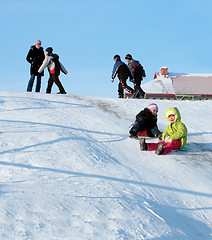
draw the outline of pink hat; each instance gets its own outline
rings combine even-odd
[[[35,45],[41,45],[41,41],[40,40],[36,40],[35,43]]]
[[[153,110],[153,109],[157,111],[158,111],[158,107],[157,104],[153,103],[152,103],[148,105],[148,109]]]

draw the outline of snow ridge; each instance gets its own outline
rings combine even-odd
[[[1,168],[0,200],[1,205],[0,214],[0,239],[60,239],[90,239],[94,240],[101,239],[113,240],[118,239],[142,239],[193,240],[212,239],[212,189],[211,185],[212,175],[212,127],[210,122],[211,116],[211,101],[202,102],[157,100],[159,108],[158,122],[159,128],[163,131],[168,123],[165,119],[164,115],[166,108],[175,106],[179,108],[182,116],[182,120],[188,128],[188,152],[174,152],[165,156],[157,156],[152,152],[140,152],[138,141],[133,141],[128,138],[129,126],[133,123],[135,115],[150,103],[150,100],[120,99],[101,98],[75,95],[50,95],[34,93],[0,92],[0,116],[1,156],[0,162]],[[156,141],[156,139],[147,139],[147,141]]]

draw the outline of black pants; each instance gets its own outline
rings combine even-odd
[[[133,132],[136,133],[136,136],[138,132],[146,129],[145,125],[145,121],[143,116],[142,116],[137,119],[135,121],[132,127],[129,132],[131,133],[129,134],[133,134]],[[157,134],[160,133],[159,129],[156,127],[152,127],[154,128],[147,128],[147,135],[150,137],[157,137]]]
[[[141,88],[141,81],[143,80],[139,79],[135,79],[135,85],[134,83],[135,92],[139,91],[139,94],[137,95],[138,99],[140,97],[144,97],[145,93]]]
[[[65,90],[62,85],[57,75],[51,74],[48,81],[48,85],[46,91],[46,93],[51,93],[51,90],[54,82],[56,85],[57,85],[60,91],[60,93],[66,93]]]
[[[133,89],[129,86],[128,86],[126,82],[128,80],[126,79],[118,79],[120,80],[118,88],[118,93],[120,98],[123,98],[124,93],[124,89],[126,89],[129,93],[133,94],[135,92],[134,89]]]

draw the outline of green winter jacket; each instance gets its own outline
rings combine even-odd
[[[174,123],[170,123],[167,127],[165,131],[163,132],[162,136],[162,140],[165,140],[165,137],[168,136],[169,136],[171,140],[181,140],[181,148],[185,146],[186,145],[187,137],[187,129],[185,125],[181,122],[181,116],[179,111],[176,107],[174,108],[170,108],[166,111],[165,115],[167,120],[169,121],[167,114],[167,112],[171,110],[175,112],[176,116],[175,121]]]

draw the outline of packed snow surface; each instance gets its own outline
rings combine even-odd
[[[155,100],[159,107],[158,122],[159,128],[164,131],[168,123],[164,115],[167,108],[176,106],[181,112],[182,120],[188,128],[188,152],[179,151],[158,157],[154,152],[141,152],[139,148],[139,141],[129,139],[128,135],[129,127],[133,122],[137,113],[153,101],[147,100],[101,98],[76,95],[50,95],[34,93],[0,92],[0,135],[1,139],[0,180],[0,239],[19,240],[98,240],[138,240],[142,239],[167,240],[212,240],[212,126],[211,121],[212,101],[181,101]],[[148,142],[156,142],[156,139],[147,139]]]

